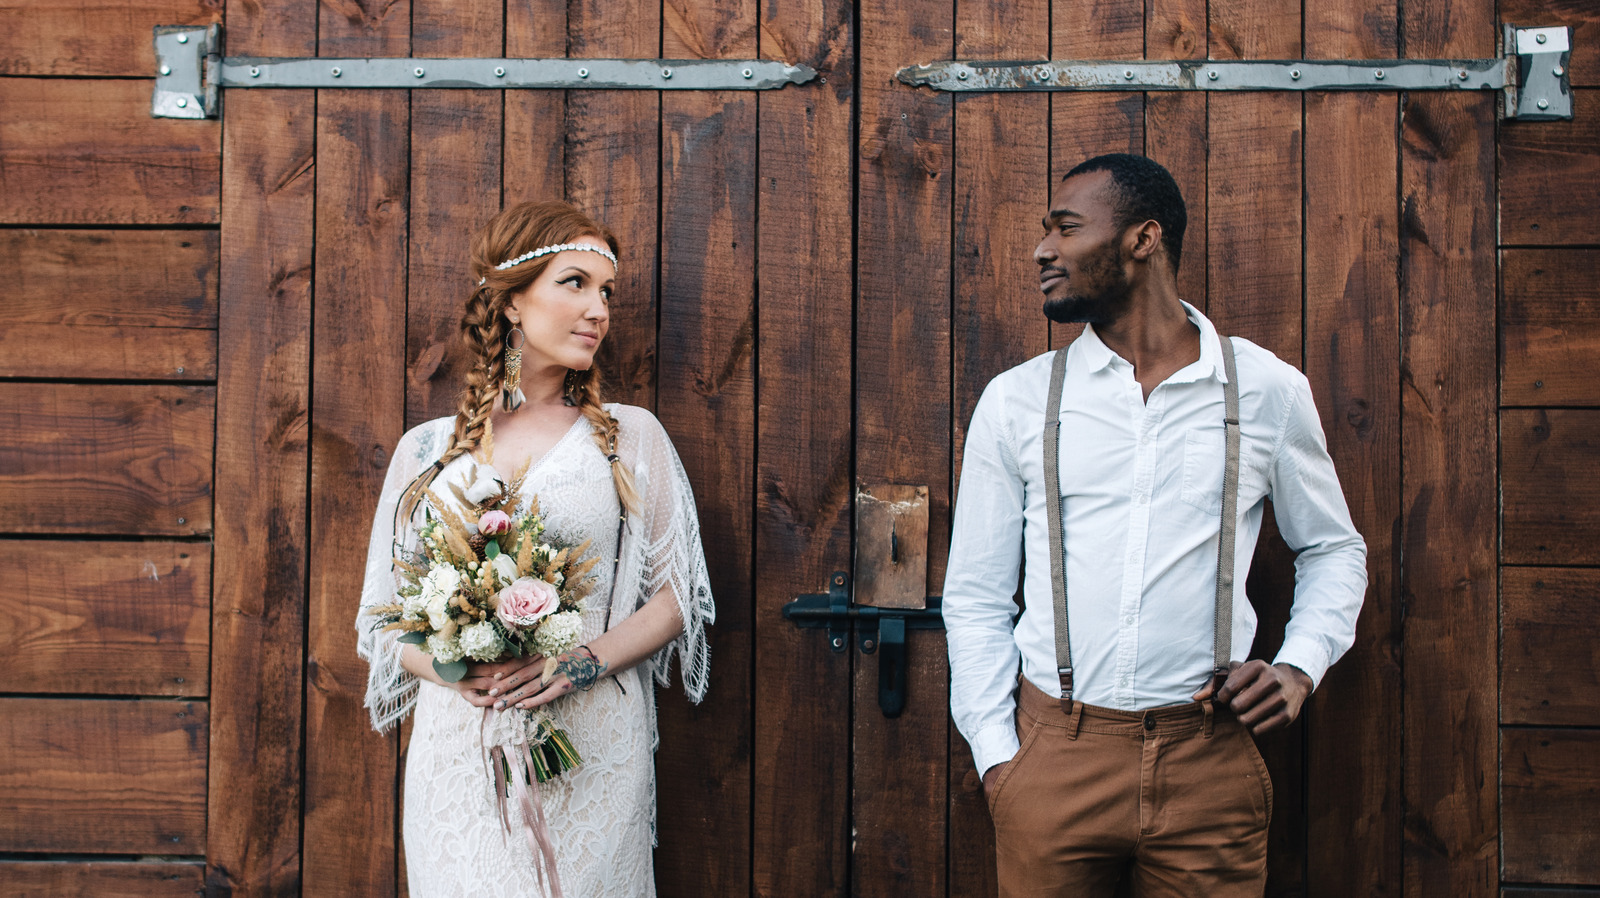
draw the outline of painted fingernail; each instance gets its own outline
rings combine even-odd
[[[494,679],[498,680],[502,678],[503,674],[502,672],[498,672],[494,674]]]
[[[505,706],[505,701],[497,701],[494,705],[495,710],[502,710]]]
[[[491,696],[496,696],[500,693],[498,687],[492,688],[487,692]]]

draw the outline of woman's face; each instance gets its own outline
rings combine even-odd
[[[524,332],[523,361],[525,373],[551,367],[585,371],[592,366],[594,356],[609,327],[609,302],[615,283],[615,266],[599,253],[582,250],[567,250],[556,254],[534,282],[513,295],[507,318]],[[570,242],[608,249],[604,240],[586,235]]]

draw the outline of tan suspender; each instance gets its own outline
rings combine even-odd
[[[1230,671],[1237,499],[1240,456],[1239,402],[1234,348],[1230,337],[1220,338],[1226,378],[1224,387],[1226,448],[1216,585],[1214,631],[1214,686],[1218,689]],[[1064,525],[1062,521],[1063,498],[1059,484],[1060,415],[1067,356],[1067,349],[1057,350],[1053,362],[1043,431],[1045,492],[1049,533],[1057,663],[1064,712],[1070,713],[1074,690],[1068,615]]]

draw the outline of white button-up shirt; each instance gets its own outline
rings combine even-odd
[[[1190,701],[1212,672],[1216,577],[1224,455],[1224,372],[1219,338],[1211,322],[1185,302],[1186,313],[1201,331],[1199,360],[1170,376],[1145,398],[1130,363],[1109,350],[1090,325],[1068,349],[1059,455],[1075,698],[1088,704],[1135,711]],[[1023,675],[1048,695],[1059,696],[1043,463],[1043,427],[1053,352],[997,375],[982,395],[968,429],[943,594],[954,721],[971,746],[979,773],[1014,756],[1019,747],[1013,717],[1019,655]],[[1350,520],[1305,376],[1246,339],[1235,338],[1242,432],[1231,658],[1246,659],[1258,621],[1243,588],[1269,496],[1284,540],[1297,552],[1295,594],[1285,639],[1274,663],[1288,663],[1306,672],[1315,684],[1350,646],[1367,581],[1364,542]],[[1025,606],[1019,619],[1014,594],[1021,565]]]

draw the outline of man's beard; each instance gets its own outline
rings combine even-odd
[[[1071,292],[1064,296],[1045,299],[1043,311],[1047,318],[1058,323],[1078,323],[1103,324],[1119,318],[1128,308],[1131,295],[1130,285],[1122,271],[1123,260],[1120,248],[1114,243],[1081,265],[1078,274],[1082,287],[1074,285],[1070,276],[1066,285]]]

